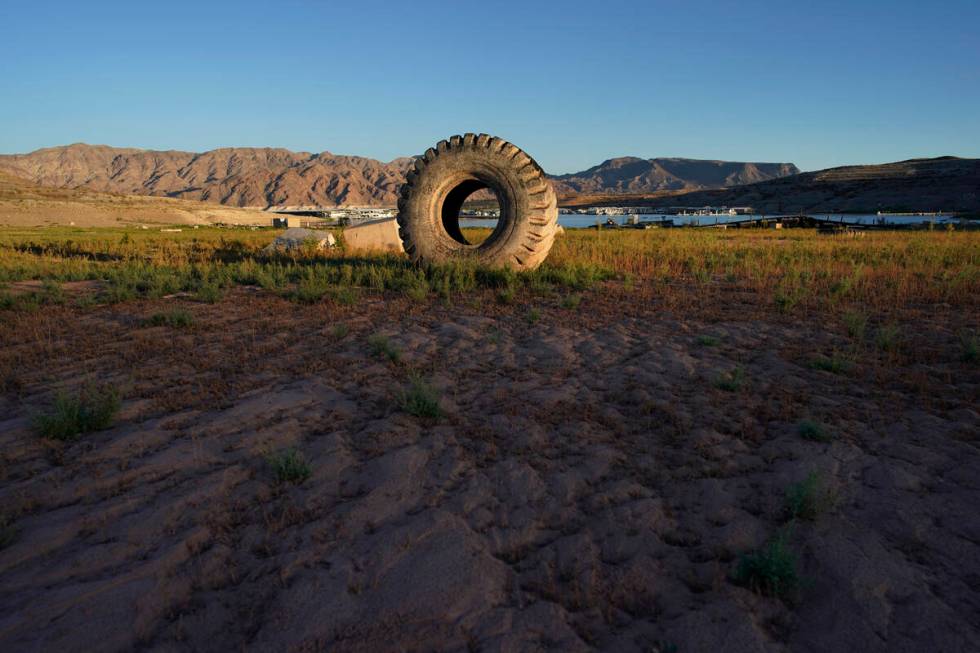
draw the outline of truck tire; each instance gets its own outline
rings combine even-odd
[[[552,246],[557,227],[557,201],[552,185],[539,165],[518,147],[502,139],[483,134],[468,133],[441,141],[417,159],[400,192],[397,217],[399,232],[405,251],[414,262],[428,264],[455,261],[470,261],[484,266],[529,270],[541,264]],[[473,193],[487,188],[496,195],[500,209],[498,225],[485,241],[476,245],[469,243],[463,235],[458,220],[459,211],[465,199]]]

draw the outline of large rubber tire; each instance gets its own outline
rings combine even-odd
[[[553,243],[557,224],[557,201],[552,185],[538,164],[519,148],[504,140],[484,134],[469,134],[442,141],[419,157],[401,189],[398,205],[399,232],[406,254],[417,263],[440,263],[458,260],[470,261],[481,265],[526,270],[536,268],[546,257]],[[464,200],[474,192],[486,188],[496,195],[501,210],[497,227],[485,241],[477,245],[468,243],[459,226],[458,215]]]

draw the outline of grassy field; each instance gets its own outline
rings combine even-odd
[[[0,230],[0,284],[30,280],[45,282],[40,290],[20,294],[0,289],[0,307],[20,309],[65,300],[58,284],[76,281],[98,281],[97,294],[84,296],[83,303],[104,303],[190,292],[212,302],[235,285],[258,286],[300,302],[315,302],[325,296],[349,302],[355,293],[402,292],[420,301],[432,293],[448,300],[461,293],[487,288],[505,292],[544,292],[564,288],[583,290],[608,279],[629,288],[641,285],[671,305],[708,302],[732,291],[750,292],[757,305],[792,314],[815,310],[843,311],[853,308],[881,312],[922,308],[934,303],[975,309],[980,295],[980,232],[873,232],[854,238],[820,236],[811,230],[774,231],[748,230],[569,231],[557,241],[547,262],[536,272],[517,274],[454,264],[421,269],[394,255],[349,256],[341,248],[327,252],[307,252],[291,257],[264,257],[260,250],[274,237],[271,230],[192,229],[177,233],[124,229],[6,229]]]

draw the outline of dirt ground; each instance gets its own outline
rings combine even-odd
[[[980,373],[975,362],[962,361],[956,333],[978,327],[978,316],[939,308],[900,321],[901,345],[888,353],[864,344],[846,374],[813,368],[812,359],[854,347],[837,317],[775,315],[736,296],[714,308],[665,309],[654,294],[608,282],[586,293],[579,307],[562,307],[560,297],[523,297],[505,306],[486,293],[448,305],[365,295],[356,305],[297,305],[257,289],[237,288],[214,306],[179,297],[84,308],[51,305],[31,314],[7,314],[0,352],[0,499],[14,535],[0,554],[0,651],[532,651],[980,651]],[[123,408],[113,427],[65,444],[38,438],[29,419],[61,390],[74,390],[88,382],[111,384],[122,391]],[[740,559],[781,534],[797,558],[801,586],[786,597],[765,596],[732,581]],[[401,411],[398,400],[414,370],[440,390],[443,418],[424,420]],[[822,511],[811,519],[786,519],[785,492],[813,471],[821,481]],[[266,456],[294,447],[311,463],[312,475],[303,484],[277,483]],[[142,326],[144,317],[178,306],[193,314],[193,327]],[[374,356],[366,340],[381,332],[403,353],[397,362]],[[826,427],[828,443],[801,438],[798,425],[807,418]],[[738,387],[719,388],[718,378],[739,379]]]

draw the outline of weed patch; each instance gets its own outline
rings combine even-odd
[[[737,367],[729,373],[720,375],[716,379],[714,385],[719,389],[729,392],[736,392],[741,388],[744,382],[744,372],[741,367]]]
[[[83,434],[108,428],[121,406],[119,395],[113,388],[87,388],[77,395],[59,394],[50,410],[35,416],[33,422],[34,431],[41,437],[64,441],[73,441]]]
[[[297,485],[301,484],[311,476],[312,468],[301,453],[294,449],[289,449],[271,454],[267,457],[267,461],[271,468],[278,483],[292,483]]]
[[[824,485],[819,475],[815,472],[810,472],[804,480],[790,486],[786,492],[784,510],[786,517],[791,520],[799,519],[813,521],[833,504],[831,493]]]
[[[801,583],[797,565],[796,555],[790,550],[785,540],[785,535],[780,535],[768,543],[763,549],[741,556],[731,579],[738,585],[743,586],[757,593],[786,600],[793,598]]]
[[[812,420],[804,419],[799,422],[797,429],[799,435],[804,439],[819,442],[828,442],[832,439],[824,426]]]
[[[395,362],[399,362],[402,354],[400,349],[395,345],[391,341],[387,336],[380,334],[374,334],[368,338],[367,343],[373,356]]]
[[[174,309],[169,311],[156,313],[142,321],[143,326],[153,327],[156,326],[167,326],[175,328],[186,328],[193,325],[193,317],[188,311],[180,309]]]
[[[399,407],[405,412],[416,417],[430,419],[439,419],[443,413],[440,405],[439,396],[434,387],[415,373],[409,379],[410,384],[408,390],[404,391],[399,398]]]

